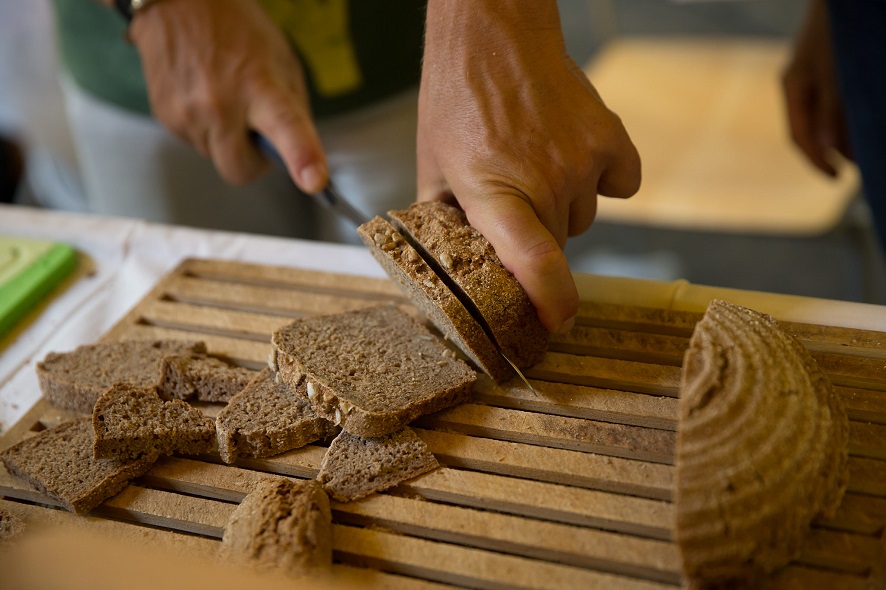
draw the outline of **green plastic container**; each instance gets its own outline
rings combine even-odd
[[[0,338],[4,337],[21,319],[24,315],[41,301],[65,278],[77,267],[77,253],[70,245],[46,241],[0,236]]]

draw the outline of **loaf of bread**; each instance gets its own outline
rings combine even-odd
[[[294,481],[280,478],[275,478],[262,481],[249,493],[231,515],[224,531],[223,542],[235,560],[253,563],[262,569],[275,569],[294,576],[327,572],[332,566],[332,529],[329,499],[319,484],[313,480]]]
[[[197,409],[180,400],[162,401],[154,389],[142,388],[125,383],[118,383],[108,389],[98,400],[93,409],[92,422],[94,438],[94,458],[99,459],[135,459],[142,456],[162,456],[177,453],[191,455],[210,453],[215,445],[215,422],[206,417]]]
[[[164,357],[206,353],[205,343],[174,340],[133,340],[129,341],[100,343],[81,346],[70,352],[48,354],[44,360],[37,364],[37,374],[42,393],[54,405],[86,414],[91,414],[96,401],[103,392],[116,383],[125,382],[140,387],[156,387],[159,383],[161,362]]]
[[[227,402],[244,388],[256,375],[255,371],[230,364],[221,359],[203,354],[189,354],[165,357],[161,363],[159,390],[164,397],[185,400],[195,398],[200,401],[213,402]]]
[[[446,203],[435,201],[412,204],[408,209],[388,212],[393,224],[411,243],[434,270],[440,274],[459,297],[459,291],[472,300],[491,329],[498,344],[504,353],[519,368],[525,368],[540,361],[546,352],[550,334],[541,323],[536,310],[525,291],[513,275],[506,269],[490,244],[477,230],[470,226],[463,211]]]
[[[232,398],[216,419],[216,424],[219,452],[224,463],[232,463],[239,457],[269,457],[336,434],[338,429],[333,423],[318,415],[306,398],[305,382],[300,383],[297,388],[302,391],[298,395],[282,382],[278,383],[274,371],[265,367],[242,391]]]
[[[295,392],[302,383],[307,398],[319,414],[354,434],[362,436],[381,436],[397,430],[419,416],[467,401],[477,375],[422,324],[393,305],[382,305],[342,313],[301,318],[275,331],[272,337],[278,370],[285,384]]]
[[[840,503],[848,481],[847,461],[848,423],[846,413],[826,376],[801,344],[780,329],[773,318],[724,301],[713,301],[696,327],[684,359],[680,397],[677,447],[676,536],[685,574],[694,587],[753,587],[756,579],[788,563],[800,551],[813,519],[820,515],[833,516]]]
[[[412,302],[422,313],[482,371],[498,380],[504,380],[513,375],[513,370],[465,307],[418,253],[390,224],[379,216],[357,228],[361,238],[389,276],[397,282]]]
[[[407,426],[398,431],[381,437],[365,438],[342,431],[330,445],[325,455],[317,478],[328,494],[336,500],[344,502],[358,499],[386,489],[439,467],[438,462],[425,443]]]
[[[147,472],[156,460],[156,456],[145,456],[131,461],[109,460],[95,460],[93,454],[93,438],[91,418],[84,417],[41,432],[35,436],[26,439],[1,453],[0,458],[10,472],[28,481],[34,486],[57,500],[69,510],[78,513],[86,513],[123,489],[128,481]]]

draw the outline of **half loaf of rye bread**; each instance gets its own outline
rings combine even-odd
[[[359,235],[376,259],[426,317],[481,370],[494,378],[501,380],[508,378],[513,374],[512,368],[500,354],[493,343],[459,300],[420,255],[390,223],[380,217],[376,217],[358,228]]]
[[[85,417],[44,431],[13,446],[0,454],[0,459],[10,472],[28,481],[37,488],[57,500],[69,510],[78,513],[86,513],[123,489],[128,481],[147,472],[156,460],[156,456],[146,456],[131,461],[109,460],[96,460],[93,456],[93,438],[91,418]]]
[[[540,361],[546,352],[550,334],[542,324],[526,292],[513,275],[504,266],[487,239],[469,224],[463,211],[443,201],[412,203],[408,209],[388,212],[395,228],[400,231],[459,298],[464,295],[473,302],[491,330],[503,353],[519,368],[526,368]],[[501,376],[489,375],[500,380]]]
[[[314,480],[293,481],[280,478],[263,480],[249,493],[231,515],[224,531],[223,542],[234,559],[256,564],[262,569],[278,570],[291,575],[298,576],[329,571],[332,563],[332,526],[329,500],[319,483]]]
[[[296,448],[337,433],[338,429],[333,423],[318,415],[308,401],[304,382],[299,384],[300,394],[294,393],[285,383],[277,383],[276,374],[269,368],[264,368],[249,385],[231,399],[227,406],[220,412],[216,420],[217,437],[220,456],[225,463],[232,463],[239,457],[269,457]]]
[[[380,436],[397,430],[419,416],[463,402],[470,397],[476,374],[422,324],[392,304],[299,319],[273,332],[272,343],[277,350],[276,364],[283,381],[295,392],[303,380],[305,395],[318,413],[352,433],[362,436]]]
[[[760,577],[781,567],[799,554],[812,522],[818,516],[834,516],[848,483],[848,419],[841,400],[808,351],[795,339],[781,330],[773,318],[734,304],[714,300],[696,327],[684,358],[680,398],[676,463],[675,534],[685,573],[693,587],[757,587]]]
[[[204,342],[171,340],[132,340],[116,342],[106,342],[80,346],[72,351],[61,353],[49,353],[43,361],[38,363],[36,369],[41,390],[44,396],[54,405],[86,414],[91,414],[95,403],[102,393],[115,383],[122,382],[141,387],[157,387],[159,383],[161,362],[165,356],[183,356],[207,352]]]
[[[133,459],[148,455],[158,456],[178,453],[192,455],[210,453],[215,445],[215,425],[213,420],[206,417],[197,409],[180,400],[162,401],[154,389],[141,388],[124,383],[118,383],[108,389],[98,400],[93,409],[92,422],[94,438],[94,458],[99,459]]]
[[[365,438],[343,431],[333,440],[323,459],[317,479],[333,499],[344,502],[355,500],[376,492],[382,491],[417,476],[437,468],[439,464],[424,442],[407,426],[398,431],[381,437]]]

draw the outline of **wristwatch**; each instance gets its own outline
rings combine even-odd
[[[133,18],[137,13],[157,1],[155,0],[114,0],[115,7],[118,13],[122,15],[128,24]]]

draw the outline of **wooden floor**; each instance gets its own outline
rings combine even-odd
[[[361,575],[368,588],[435,588],[449,585],[476,588],[677,588],[681,583],[678,552],[672,540],[672,497],[678,389],[682,356],[698,314],[583,302],[575,330],[553,340],[545,360],[526,372],[539,396],[512,382],[500,387],[481,380],[472,402],[418,420],[413,425],[444,467],[388,491],[354,503],[333,503],[335,562],[340,571],[368,568]],[[301,315],[350,309],[392,300],[415,312],[389,281],[230,262],[188,260],[171,273],[106,335],[106,339],[171,337],[205,340],[210,351],[256,369],[266,364],[270,333],[281,324]],[[773,580],[773,587],[854,589],[886,584],[882,567],[886,521],[886,341],[882,333],[800,324],[783,325],[809,348],[845,400],[850,417],[850,485],[836,518],[816,523],[802,555]],[[167,458],[85,519],[52,508],[53,501],[0,471],[0,506],[25,518],[49,523],[75,521],[94,529],[108,528],[167,546],[211,556],[218,552],[226,520],[251,484],[267,472],[297,478],[314,478],[326,448],[311,445],[271,458],[223,465],[217,456]],[[1,449],[71,416],[42,401],[0,439]],[[221,408],[206,404],[209,415]]]

